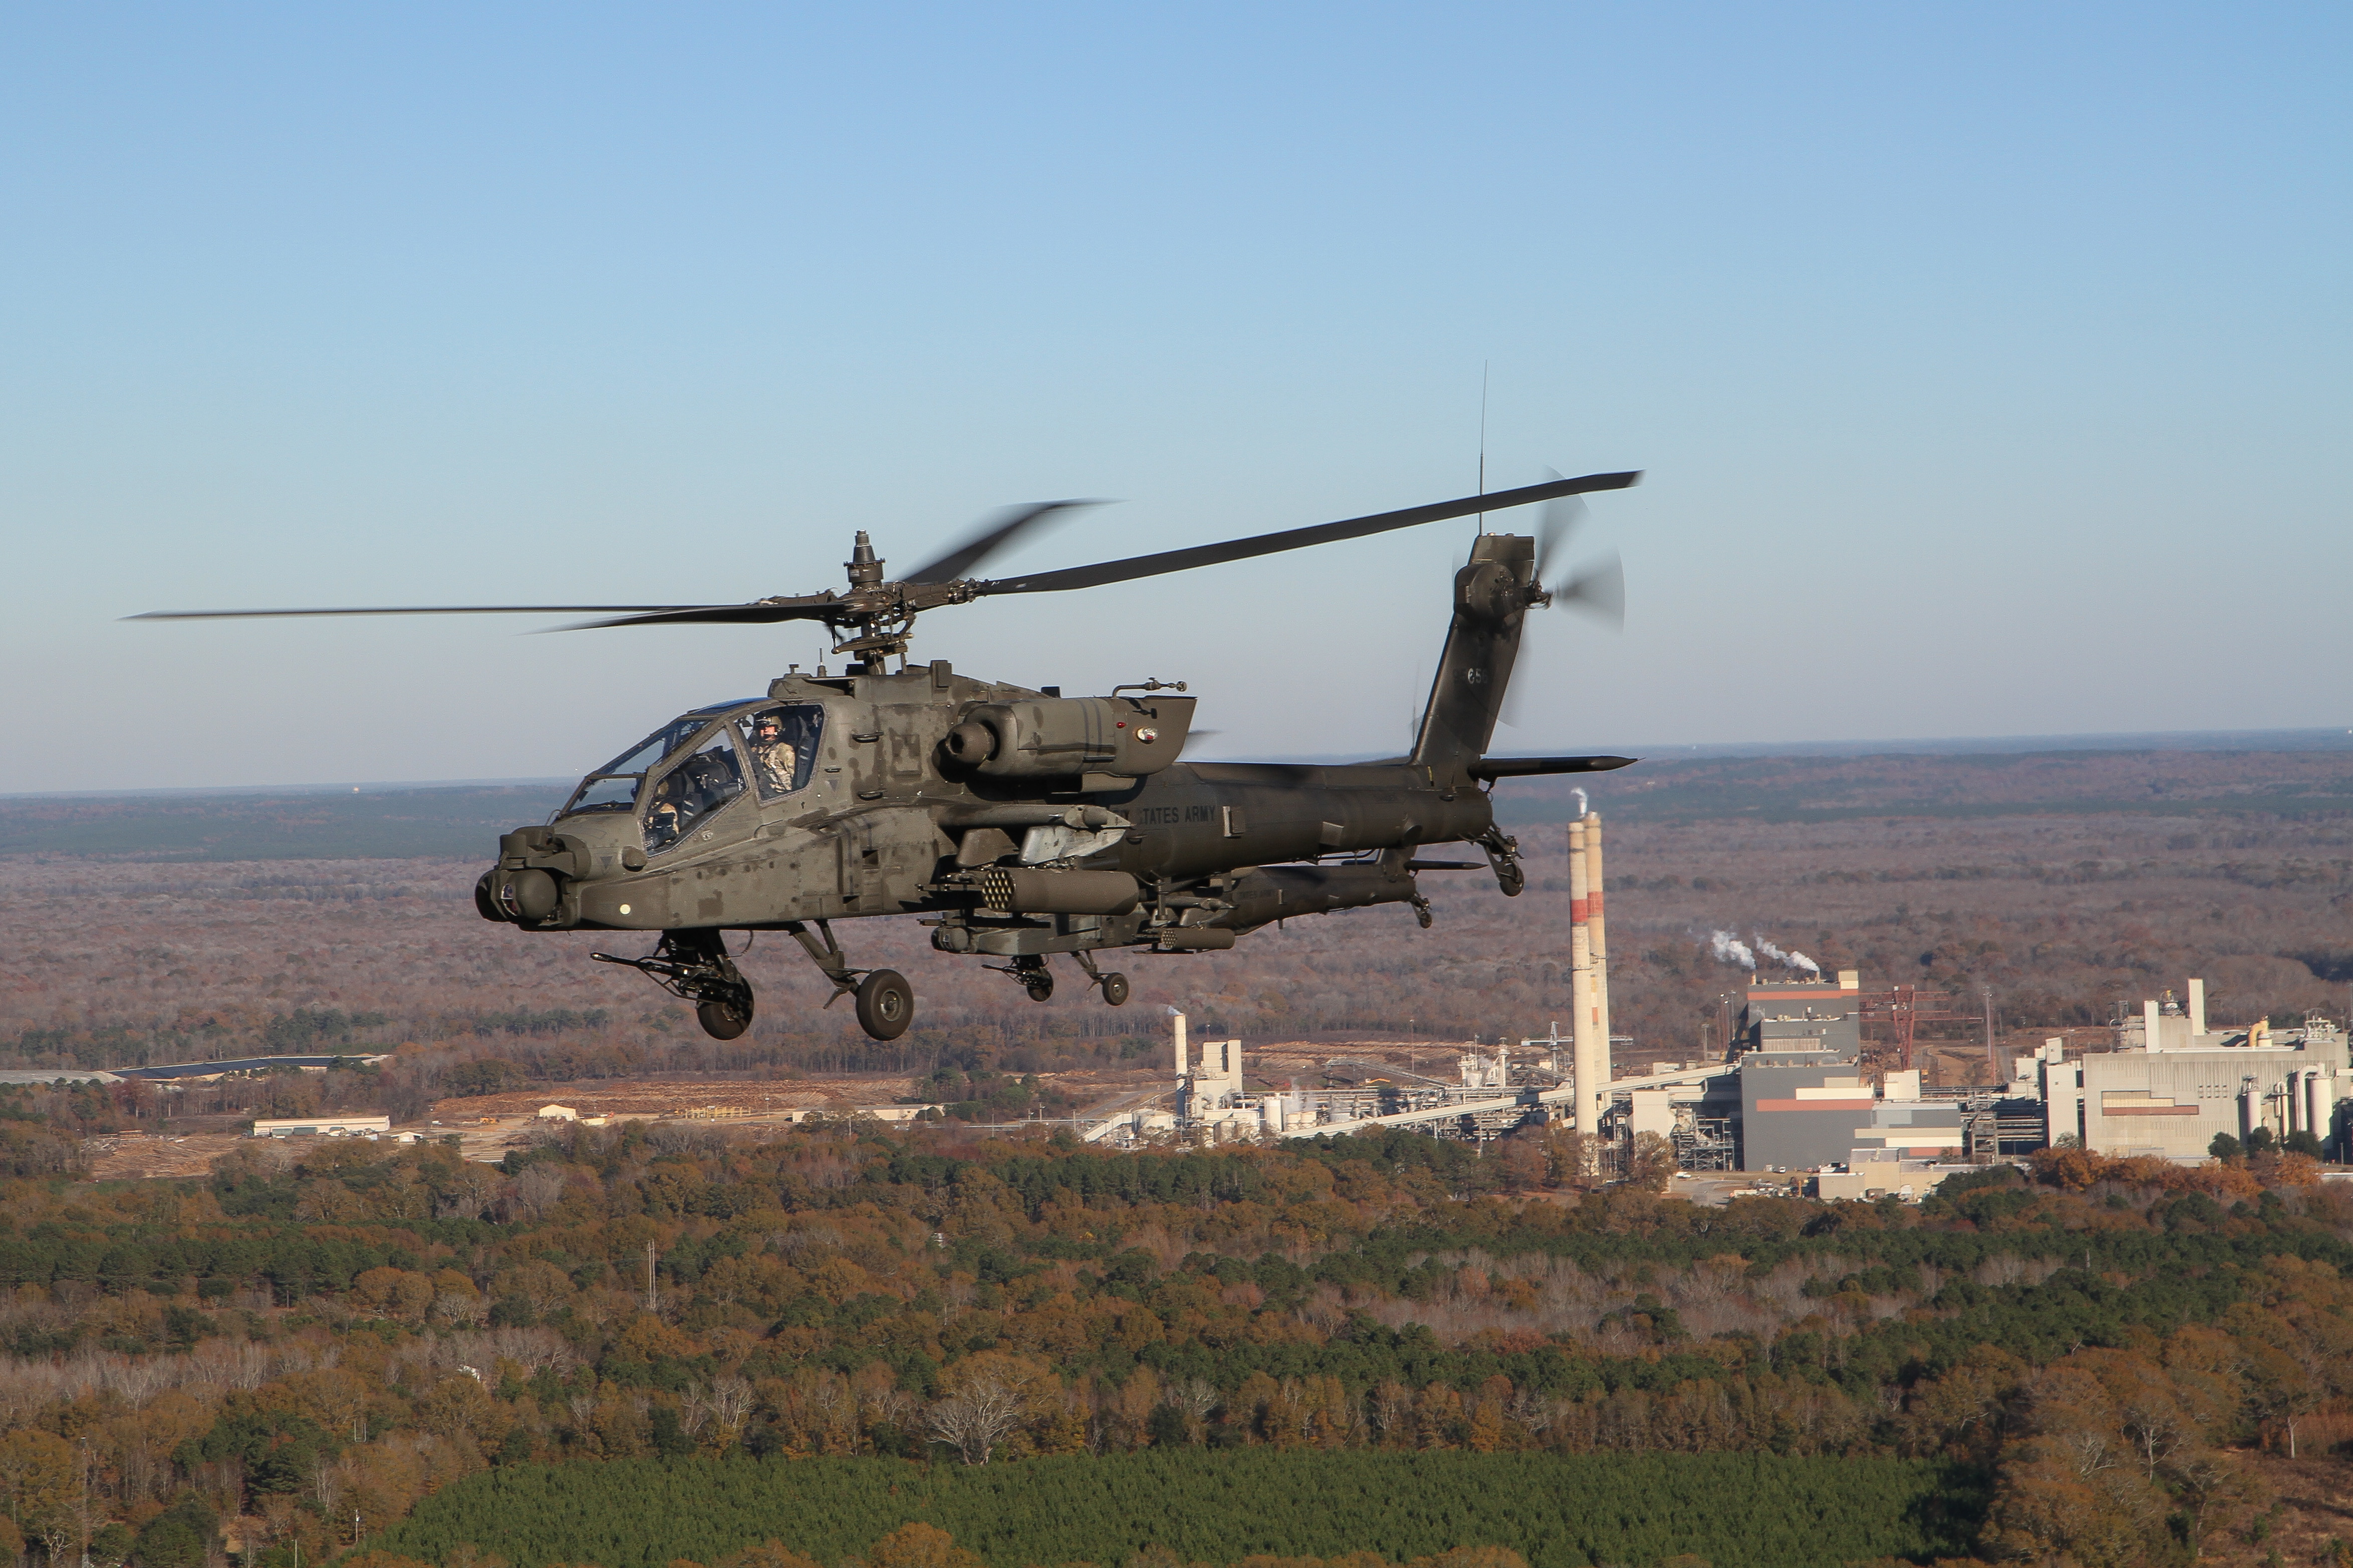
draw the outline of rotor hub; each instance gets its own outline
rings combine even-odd
[[[884,561],[876,555],[867,531],[860,530],[856,531],[851,560],[843,563],[853,590],[877,586],[882,583]]]

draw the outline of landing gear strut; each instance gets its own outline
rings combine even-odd
[[[702,928],[664,931],[652,955],[632,959],[599,952],[591,955],[596,961],[635,968],[672,994],[695,1004],[699,1024],[712,1038],[736,1039],[749,1027],[754,1011],[754,990],[733,963],[719,930]],[[850,968],[827,921],[818,921],[815,935],[800,921],[786,922],[784,928],[800,944],[834,987],[827,1005],[845,994],[853,995],[860,1025],[872,1038],[894,1040],[909,1027],[914,1009],[913,991],[902,975],[892,970],[858,971]]]
[[[1113,1006],[1122,1005],[1128,1000],[1130,993],[1129,983],[1124,973],[1114,972],[1108,973],[1100,972],[1090,953],[1079,950],[1071,954],[1099,991],[1104,1002]]]
[[[814,934],[803,921],[787,921],[783,929],[795,939],[835,988],[826,1005],[846,994],[853,995],[856,1014],[861,1028],[872,1038],[888,1041],[902,1036],[912,1020],[915,1002],[911,985],[900,973],[887,969],[860,972],[850,967],[827,921],[818,920]]]
[[[737,969],[725,948],[723,933],[713,928],[665,931],[652,954],[635,960],[600,952],[592,954],[593,960],[638,969],[671,994],[694,1003],[700,1026],[713,1038],[731,1041],[745,1033],[755,1007],[753,988]]]
[[[1518,847],[1515,837],[1503,834],[1500,829],[1491,826],[1476,842],[1485,854],[1497,880],[1499,889],[1505,897],[1516,897],[1525,889],[1525,877],[1517,857]]]

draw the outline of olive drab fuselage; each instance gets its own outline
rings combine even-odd
[[[533,930],[778,929],[788,923],[909,912],[947,917],[934,937],[941,950],[1010,956],[1150,942],[1160,931],[1184,951],[1291,914],[1414,897],[1411,870],[1362,862],[1365,853],[1481,838],[1494,826],[1487,794],[1469,778],[1441,782],[1429,764],[1296,765],[1180,763],[1194,700],[1163,693],[1080,700],[955,676],[943,663],[901,674],[780,678],[765,700],[702,710],[702,729],[675,746],[673,768],[689,763],[743,714],[781,703],[818,705],[823,714],[805,786],[770,800],[748,787],[691,824],[676,842],[652,848],[638,810],[579,811],[504,836],[499,867],[483,879],[484,912]],[[956,761],[951,734],[976,711],[1068,709],[1082,702],[1110,710],[1133,740],[1093,759],[1122,773],[991,772]],[[989,908],[978,872],[995,865],[1121,873],[1135,881],[1134,907],[1109,914]],[[1344,857],[1358,864],[1292,868],[1297,885],[1257,868]],[[528,871],[545,878],[501,908],[498,894]],[[659,773],[639,793],[659,790]]]

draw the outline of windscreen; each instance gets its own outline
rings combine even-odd
[[[702,731],[709,721],[707,717],[690,715],[670,722],[598,770],[587,775],[560,816],[590,811],[628,810],[633,806],[645,774]]]
[[[648,851],[658,853],[691,837],[702,821],[741,795],[744,789],[744,772],[732,725],[722,725],[699,747],[657,776],[649,791],[644,815],[644,840]]]

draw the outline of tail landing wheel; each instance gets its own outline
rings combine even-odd
[[[1105,1003],[1113,1006],[1122,1005],[1128,1000],[1130,993],[1129,983],[1124,974],[1116,972],[1106,973],[1099,970],[1090,953],[1082,949],[1071,954],[1084,971],[1091,984],[1096,986]]]

